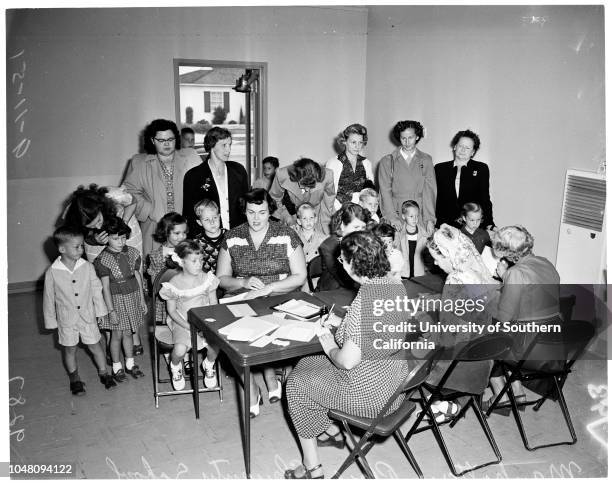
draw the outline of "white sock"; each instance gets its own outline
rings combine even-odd
[[[206,358],[204,358],[203,363],[204,367],[207,369],[208,369],[212,370],[214,366],[215,362],[211,362]]]
[[[133,357],[131,358],[126,358],[125,361],[126,369],[130,370],[133,368],[134,364],[134,359]]]
[[[187,362],[189,361],[190,357],[189,351],[187,352],[186,352],[183,358],[184,361]]]
[[[181,363],[175,364],[171,361],[170,360],[170,364],[171,370],[176,371],[178,371],[180,369],[181,365]]]
[[[113,362],[112,367],[113,374],[114,373],[116,373],[123,368],[122,363],[118,362],[118,363]]]

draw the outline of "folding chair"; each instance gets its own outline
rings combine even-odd
[[[468,343],[454,358],[437,384],[425,382],[418,388],[419,396],[418,401],[421,407],[421,412],[406,435],[405,439],[407,443],[413,435],[427,430],[431,430],[452,473],[458,477],[468,472],[487,466],[501,462],[502,456],[480,407],[481,394],[473,394],[463,391],[448,389],[444,386],[459,363],[492,360],[505,356],[512,347],[512,338],[508,335],[497,335],[481,337]],[[440,426],[447,424],[452,428],[466,413],[469,408],[473,410],[480,425],[496,457],[495,460],[465,469],[459,472],[456,468],[440,430]],[[466,396],[468,402],[464,404],[459,412],[450,420],[442,423],[438,423],[431,408],[434,403],[440,401],[448,401],[453,402]],[[427,423],[423,426],[418,426],[427,415]],[[429,393],[429,397],[425,394],[425,390]]]
[[[356,416],[337,410],[330,410],[327,415],[332,419],[341,423],[354,448],[332,478],[337,478],[354,462],[360,462],[368,478],[374,478],[373,473],[366,459],[366,455],[375,444],[374,437],[377,436],[386,438],[392,433],[419,478],[424,477],[412,453],[402,435],[400,429],[401,425],[407,420],[414,411],[416,407],[415,403],[409,399],[408,394],[398,409],[387,415],[389,409],[401,394],[407,393],[423,383],[441,354],[441,350],[431,352],[426,360],[419,364],[409,373],[374,419]],[[363,436],[357,442],[355,435],[351,432],[350,425],[365,430]]]
[[[170,383],[172,379],[166,378],[162,379],[160,376],[160,361],[162,354],[167,354],[171,353],[173,348],[171,329],[166,325],[165,320],[160,323],[156,321],[156,315],[157,306],[156,302],[162,283],[169,281],[178,271],[174,269],[166,269],[157,275],[153,283],[151,310],[152,314],[153,334],[153,379],[154,387],[155,407],[159,408],[159,397],[183,394],[193,394],[193,385],[197,385],[200,393],[207,392],[218,391],[221,403],[223,400],[223,394],[222,381],[219,361],[216,366],[218,386],[214,388],[199,387],[199,381],[194,382],[192,377],[192,389],[160,391],[159,383]],[[192,364],[197,364],[199,361],[192,361]],[[204,349],[203,344],[198,350]],[[204,379],[202,374],[198,379]],[[187,352],[191,355],[191,350]]]
[[[321,257],[318,255],[308,262],[307,267],[307,280],[310,291],[313,292],[315,291],[314,279],[319,278],[322,274]]]
[[[525,448],[530,451],[542,448],[567,444],[572,445],[577,442],[577,438],[562,390],[568,375],[572,372],[572,368],[576,360],[580,357],[595,334],[595,329],[592,323],[580,319],[562,323],[561,333],[539,333],[532,341],[523,354],[520,361],[498,361],[506,375],[506,383],[487,411],[487,416],[494,410],[502,397],[507,393],[510,401],[510,405]],[[546,400],[552,400],[556,396],[567,427],[570,433],[571,441],[563,441],[531,446],[528,439],[522,419],[519,412],[519,407],[532,406],[534,411],[538,411]],[[511,384],[515,381],[525,382],[536,380],[548,380],[552,385],[540,399],[518,403]],[[560,368],[546,369],[529,369],[530,355],[539,351],[544,354],[550,349],[557,351],[561,348],[564,354],[564,359]]]

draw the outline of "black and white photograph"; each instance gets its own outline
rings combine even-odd
[[[610,316],[607,279],[606,142],[606,4],[514,4],[292,3],[101,2],[5,6],[6,210],[6,294],[3,314],[8,408],[7,443],[0,461],[0,476],[16,479],[381,479],[604,478],[608,476],[608,372]]]

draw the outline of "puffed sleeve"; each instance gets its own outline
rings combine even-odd
[[[102,262],[102,256],[98,256],[93,262],[95,270],[97,276],[101,278],[106,276],[110,277],[111,273],[111,271],[109,267],[105,266]]]
[[[206,289],[207,291],[211,291],[216,290],[219,285],[219,279],[211,272],[207,272],[207,275],[205,283],[206,283]]]
[[[105,302],[103,297],[102,284],[100,280],[96,274],[96,270],[92,264],[88,263],[89,276],[91,287],[94,306],[96,317],[100,317],[104,316],[108,314],[108,310]]]
[[[53,276],[49,268],[45,274],[43,301],[43,311],[45,327],[47,329],[54,329],[58,327],[57,323],[55,303],[55,286]]]
[[[165,300],[175,300],[181,297],[177,292],[175,287],[169,282],[164,282],[159,292],[159,297]]]

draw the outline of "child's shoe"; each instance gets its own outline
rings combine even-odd
[[[120,369],[116,372],[114,372],[112,377],[113,377],[116,382],[124,382],[128,379],[127,378],[125,371],[122,369]]]
[[[172,376],[172,385],[175,390],[180,390],[184,389],[185,385],[185,380],[183,374],[182,364],[177,365],[179,366],[174,366],[174,364],[170,363],[170,369]]]
[[[78,380],[74,382],[70,382],[70,389],[73,395],[81,395],[86,392],[84,387],[85,385],[82,381]]]
[[[142,355],[144,352],[143,346],[140,344],[133,346],[133,353],[135,356]]]
[[[216,372],[214,368],[214,363],[209,366],[206,358],[202,363],[202,367],[204,375],[204,386],[208,388],[213,388],[217,387],[218,383],[217,376]]]
[[[146,375],[140,370],[138,365],[134,364],[130,370],[126,366],[125,372],[130,375],[135,379],[137,379]]]
[[[108,389],[113,388],[111,387],[116,387],[117,385],[111,374],[107,373],[106,373],[99,376],[100,380],[101,383],[104,384],[105,388]]]

